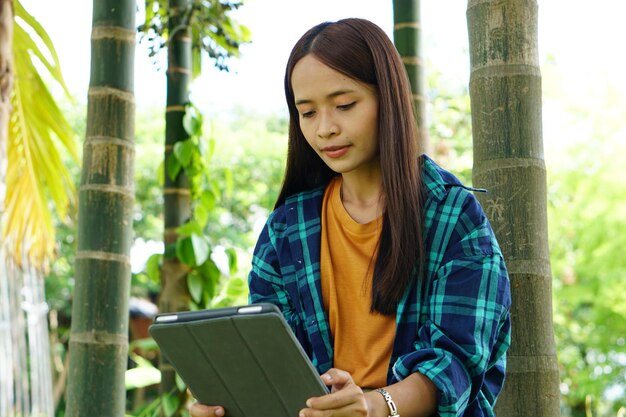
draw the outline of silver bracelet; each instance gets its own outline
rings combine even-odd
[[[379,388],[375,390],[375,391],[381,394],[385,400],[389,409],[390,413],[388,417],[400,417],[400,414],[398,413],[396,405],[391,396],[386,390],[382,388]]]

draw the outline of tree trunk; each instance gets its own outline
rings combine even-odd
[[[0,247],[0,417],[54,417],[54,411],[49,338],[47,317],[48,307],[45,301],[42,272],[29,265],[25,259],[20,267],[16,265],[13,253],[8,257]]]
[[[537,5],[536,0],[469,0],[467,14],[471,62],[470,87],[474,149],[473,184],[485,188],[490,192],[479,197],[493,226],[506,260],[511,279],[512,297],[512,342],[507,361],[507,379],[496,409],[498,415],[509,417],[528,416],[559,416],[559,377],[552,324],[551,279],[547,229],[546,178],[542,138],[542,118],[541,77],[538,58]]]
[[[0,415],[14,415],[12,410],[20,414],[24,411],[21,409],[22,401],[16,401],[15,394],[15,377],[13,369],[20,366],[14,363],[14,356],[13,349],[17,347],[13,341],[11,324],[14,323],[14,310],[12,301],[14,289],[13,283],[8,279],[8,270],[5,259],[2,239],[0,239],[0,290],[0,382]],[[12,50],[13,36],[13,13],[12,0],[0,0],[0,220],[3,215],[6,190],[6,177],[8,132],[11,109],[11,94],[13,82],[13,54]],[[0,234],[3,232],[0,226]]]
[[[189,138],[183,124],[186,106],[189,101],[189,86],[191,77],[192,47],[191,31],[186,18],[191,5],[190,0],[169,0],[169,12],[168,29],[169,33],[166,108],[165,158],[164,207],[164,242],[166,247],[175,243],[179,236],[175,229],[188,221],[191,215],[191,192],[188,179],[182,169],[173,180],[167,172],[175,144]],[[188,310],[190,298],[186,280],[188,271],[187,267],[174,256],[164,256],[161,277],[161,292],[159,300],[159,311],[166,312]],[[160,386],[162,393],[170,392],[175,386],[174,369],[162,359],[161,364],[162,381]]]
[[[127,365],[128,339],[128,305],[131,273],[130,264],[130,250],[132,242],[132,214],[134,198],[134,74],[134,53],[136,40],[135,15],[136,2],[129,0],[93,0],[93,14],[90,87],[89,85],[86,137],[83,150],[83,166],[79,196],[78,244],[76,259],[76,282],[73,302],[66,416],[121,417],[125,415],[125,373]]]
[[[411,85],[416,122],[419,130],[419,150],[428,154],[431,150],[426,119],[426,86],[421,46],[421,37],[420,0],[393,0],[394,36],[394,43],[402,58]]]

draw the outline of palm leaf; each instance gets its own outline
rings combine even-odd
[[[49,72],[64,90],[68,97],[71,97],[62,75],[57,54],[55,49],[53,43],[47,33],[38,21],[30,14],[26,11],[19,1],[15,1],[15,17],[23,20],[26,26],[35,32],[38,37],[43,43],[45,47],[45,51],[51,55],[52,61],[48,60],[39,48],[35,44],[27,49],[32,53],[35,54],[38,58],[46,67]],[[33,42],[32,38],[28,37],[28,41],[31,43]]]
[[[37,68],[41,68],[67,92],[53,44],[41,25],[16,2],[16,17],[20,17],[14,25],[14,55],[15,77],[12,99],[13,112],[10,119],[8,148],[7,189],[2,231],[6,250],[20,263],[24,252],[31,264],[43,269],[54,256],[55,238],[52,210],[56,211],[60,219],[64,219],[69,206],[75,202],[75,189],[72,179],[64,161],[64,153],[77,163],[79,159],[75,135],[55,101]],[[41,49],[29,33],[36,35],[45,49]]]

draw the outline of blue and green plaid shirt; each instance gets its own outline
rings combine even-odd
[[[405,292],[396,312],[396,334],[387,379],[388,384],[402,380],[415,371],[428,376],[438,388],[438,416],[493,416],[493,406],[504,382],[505,370],[505,354],[510,343],[510,292],[508,275],[502,255],[490,225],[475,197],[450,173],[424,155],[422,177],[426,192],[425,204],[426,276],[421,285],[415,278]],[[256,245],[249,278],[250,302],[272,302],[280,308],[302,346],[320,374],[333,367],[333,342],[327,314],[323,305],[320,281],[320,255],[322,187],[291,196],[270,215]]]

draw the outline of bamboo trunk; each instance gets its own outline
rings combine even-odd
[[[422,40],[421,31],[420,0],[393,0],[394,33],[394,43],[403,61],[410,83],[413,95],[413,102],[416,121],[419,132],[419,140],[418,149],[423,153],[430,153],[430,143],[426,121],[426,86],[421,44]]]
[[[507,361],[507,376],[503,391],[496,407],[497,414],[506,417],[559,416],[559,379],[552,323],[551,278],[547,230],[546,177],[542,140],[541,77],[538,58],[537,3],[533,0],[469,0],[467,13],[471,62],[470,91],[474,148],[473,182],[475,186],[488,189],[489,193],[479,197],[492,224],[506,260],[511,279],[512,305],[512,342]]]
[[[170,157],[174,157],[173,150],[176,143],[190,138],[183,125],[186,106],[189,101],[189,87],[191,76],[192,49],[190,27],[186,19],[191,5],[189,0],[170,0],[168,28],[170,39],[168,45],[168,56],[166,110],[165,163],[167,168]],[[173,180],[166,172],[164,186],[164,242],[166,246],[175,244],[179,236],[175,229],[188,221],[191,216],[191,192],[188,179],[182,170]],[[161,276],[161,292],[159,300],[159,309],[163,312],[181,311],[189,308],[190,296],[187,287],[187,267],[175,257],[164,257]],[[170,392],[176,387],[174,369],[162,358],[160,366],[162,377],[160,388],[162,393]]]
[[[66,417],[123,417],[125,413],[125,376],[128,348],[128,304],[131,272],[130,267],[130,250],[132,242],[132,214],[134,198],[134,94],[135,2],[128,0],[93,0],[93,16],[91,62],[91,78],[89,87],[86,138],[83,150],[83,166],[79,196],[78,246],[76,258],[76,282],[73,302]]]

